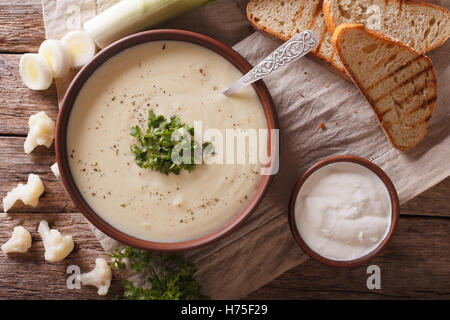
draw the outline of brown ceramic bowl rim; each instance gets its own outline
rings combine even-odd
[[[379,167],[369,160],[359,157],[351,155],[339,155],[325,158],[312,165],[300,178],[297,182],[291,194],[289,205],[289,223],[292,235],[299,246],[310,256],[316,260],[324,264],[335,267],[355,267],[364,264],[379,254],[383,250],[394,234],[398,223],[400,207],[397,192],[392,182],[386,173]],[[339,162],[347,162],[359,164],[369,169],[377,175],[385,185],[390,196],[391,204],[391,211],[392,217],[389,232],[379,245],[372,251],[365,255],[357,259],[345,261],[332,260],[322,256],[310,248],[303,240],[297,228],[295,218],[295,205],[298,194],[303,185],[311,175],[324,166]]]
[[[122,51],[137,45],[154,41],[181,41],[193,43],[207,48],[217,53],[229,61],[244,74],[251,70],[252,66],[239,54],[228,46],[207,36],[188,31],[171,29],[160,29],[141,32],[121,39],[101,51],[86,65],[79,71],[66,92],[58,115],[55,141],[56,157],[62,180],[68,193],[78,209],[93,225],[107,235],[127,245],[145,250],[167,252],[175,252],[193,249],[209,244],[224,237],[233,231],[250,216],[262,200],[272,179],[270,175],[261,176],[260,183],[251,198],[241,210],[222,227],[206,235],[191,240],[172,243],[149,241],[134,237],[117,229],[104,220],[91,209],[76,186],[69,167],[66,149],[66,129],[73,104],[79,92],[88,78],[108,59]],[[252,85],[256,92],[263,107],[268,129],[279,129],[278,121],[273,101],[269,92],[262,81],[257,81]],[[268,148],[270,156],[279,150],[272,150],[272,145],[269,134]]]

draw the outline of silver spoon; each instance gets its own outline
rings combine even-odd
[[[307,30],[293,37],[278,48],[259,63],[255,67],[242,77],[229,88],[222,93],[226,96],[229,96],[238,90],[284,67],[302,57],[314,49],[318,43],[318,39],[314,32],[310,30]]]

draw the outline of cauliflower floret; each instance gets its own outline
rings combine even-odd
[[[36,146],[41,145],[45,145],[46,147],[50,147],[53,141],[55,133],[55,122],[50,118],[49,118],[45,112],[39,112],[29,117],[29,132],[25,141],[24,146],[25,153],[31,153]]]
[[[22,226],[15,226],[14,230],[10,239],[6,243],[1,246],[2,251],[6,254],[9,253],[24,253],[28,251],[31,246],[32,240],[30,232]]]
[[[24,185],[19,182],[18,186],[9,192],[7,194],[3,201],[4,212],[7,212],[14,204],[17,200],[21,200],[25,205],[29,205],[33,207],[38,206],[39,198],[44,191],[44,186],[39,176],[35,174],[30,174],[28,178],[28,182]]]
[[[51,167],[50,166],[51,170],[57,179],[60,180],[61,178],[59,168],[57,163],[54,163]]]
[[[50,229],[47,221],[43,220],[39,223],[38,231],[42,238],[45,250],[45,260],[51,262],[55,262],[60,261],[70,254],[74,247],[74,242],[71,235],[62,236],[58,230],[54,229]]]
[[[98,291],[98,295],[106,295],[109,289],[112,277],[112,272],[110,267],[107,263],[104,258],[96,258],[96,265],[94,269],[87,273],[84,273],[78,276],[79,280],[81,281],[83,285],[89,285],[97,287]]]

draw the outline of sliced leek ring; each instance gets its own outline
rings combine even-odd
[[[42,56],[38,54],[27,53],[22,56],[19,63],[19,70],[22,80],[27,87],[34,90],[45,90],[49,88],[53,80],[51,68],[49,64],[46,59]]]
[[[94,57],[96,48],[95,47],[95,43],[87,33],[83,31],[71,31],[64,36],[61,41],[68,49],[70,53],[71,59],[71,67],[75,69],[79,68],[86,64],[88,61]]]
[[[55,78],[61,78],[67,75],[70,69],[71,64],[70,59],[70,54],[68,49],[61,41],[52,39],[50,40],[45,40],[41,45],[39,49],[39,54],[43,56],[47,61],[52,71],[52,76]]]

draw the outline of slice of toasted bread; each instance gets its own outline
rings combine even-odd
[[[323,0],[250,0],[247,6],[247,16],[250,23],[258,29],[285,41],[289,40],[294,35],[306,30],[313,30],[319,38],[319,44],[316,49],[311,52],[316,56],[332,65],[345,76],[345,71],[343,66],[333,51],[331,44],[331,35],[327,30],[325,23],[323,9]]]
[[[360,23],[373,30],[377,31],[390,38],[403,42],[417,51],[422,54],[442,45],[450,36],[450,14],[448,10],[442,7],[428,3],[405,0],[325,0],[324,5],[325,20],[329,32],[333,33],[336,26],[345,23]]]
[[[344,65],[348,74],[366,97],[373,109],[384,131],[395,148],[405,150],[412,148],[426,135],[428,122],[436,105],[437,91],[436,75],[431,60],[426,56],[422,55],[400,42],[388,38],[375,31],[366,28],[361,24],[341,24],[335,29],[332,39],[332,44],[337,54]]]

